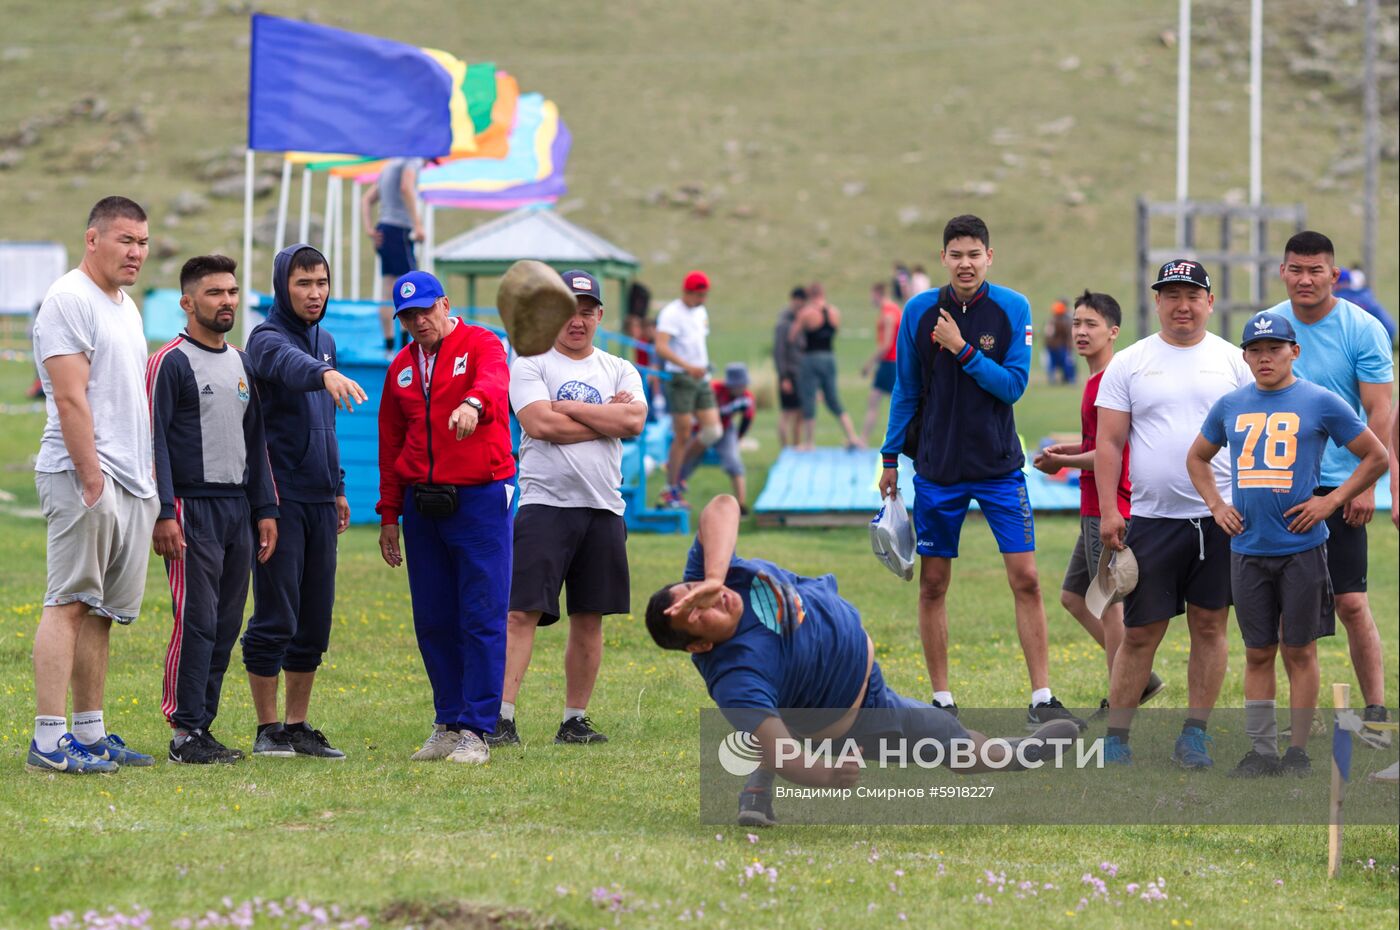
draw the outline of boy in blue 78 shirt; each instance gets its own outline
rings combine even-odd
[[[1246,648],[1245,696],[1246,730],[1253,747],[1231,774],[1237,778],[1282,774],[1304,775],[1311,769],[1305,748],[1320,682],[1315,640],[1334,633],[1333,597],[1326,554],[1327,517],[1379,478],[1388,464],[1384,446],[1340,396],[1294,376],[1292,366],[1300,351],[1292,325],[1281,315],[1262,311],[1245,324],[1241,345],[1256,382],[1222,396],[1209,412],[1186,460],[1191,479],[1218,525],[1231,537],[1231,584],[1236,616]],[[1362,460],[1350,477],[1327,496],[1314,495],[1328,440],[1344,446]],[[1289,750],[1278,758],[1275,707],[1275,658],[1281,633],[1284,664],[1289,680],[1292,727]],[[1223,500],[1211,477],[1210,460],[1229,443],[1234,506]]]

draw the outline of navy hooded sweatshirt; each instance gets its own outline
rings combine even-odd
[[[275,257],[273,275],[275,301],[267,319],[252,331],[245,349],[255,372],[273,473],[281,498],[304,503],[332,503],[345,492],[335,428],[335,404],[324,388],[324,373],[337,365],[334,338],[319,327],[325,308],[314,323],[307,323],[294,314],[287,291],[293,254],[310,246],[298,243],[281,250]]]

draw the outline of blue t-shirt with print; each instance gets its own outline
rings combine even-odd
[[[765,718],[783,708],[848,710],[854,703],[865,680],[868,654],[867,639],[857,609],[839,595],[834,575],[811,578],[798,575],[765,560],[734,557],[731,561],[724,583],[742,598],[743,610],[734,636],[706,652],[693,654],[692,660],[705,681],[711,697],[735,727],[751,731]],[[690,550],[684,575],[685,582],[704,579],[704,551],[697,536]],[[822,725],[818,718],[811,727]]]
[[[1389,337],[1381,323],[1361,308],[1344,299],[1338,299],[1332,310],[1320,320],[1311,324],[1304,323],[1294,314],[1290,300],[1286,300],[1270,309],[1292,323],[1302,352],[1292,368],[1296,376],[1319,385],[1342,397],[1354,412],[1364,417],[1358,383],[1391,383],[1394,379],[1392,349]],[[1320,482],[1321,486],[1336,487],[1343,483],[1359,465],[1359,459],[1348,450],[1329,443],[1323,458]]]
[[[1302,533],[1290,532],[1287,511],[1312,496],[1329,439],[1343,446],[1353,441],[1367,426],[1337,394],[1301,378],[1286,388],[1266,392],[1251,384],[1223,396],[1211,408],[1201,428],[1202,435],[1214,445],[1228,445],[1233,479],[1233,504],[1243,518],[1244,530],[1231,540],[1232,551],[1245,555],[1282,556],[1308,550],[1324,543],[1329,535],[1324,521]]]

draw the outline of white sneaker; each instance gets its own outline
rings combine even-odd
[[[1392,764],[1386,768],[1373,773],[1368,777],[1368,781],[1379,783],[1395,784],[1400,783],[1400,762]]]
[[[457,747],[460,741],[461,735],[458,731],[446,729],[445,725],[435,724],[432,732],[421,748],[410,757],[412,761],[433,761],[448,758]]]
[[[446,757],[449,762],[480,765],[489,762],[490,754],[489,748],[481,736],[470,730],[465,730],[460,733],[460,738],[454,749]]]

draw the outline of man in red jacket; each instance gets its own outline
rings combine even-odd
[[[451,316],[449,302],[437,278],[417,270],[399,277],[394,285],[395,316],[414,340],[390,361],[379,410],[380,552],[391,568],[402,564],[398,522],[403,517],[404,548],[412,554],[407,566],[416,634],[433,692],[436,717],[433,731],[413,759],[482,764],[490,758],[484,736],[493,732],[500,708],[505,662],[507,604],[511,572],[512,530],[510,506],[515,470],[509,434],[508,369],[504,347],[492,332]]]

